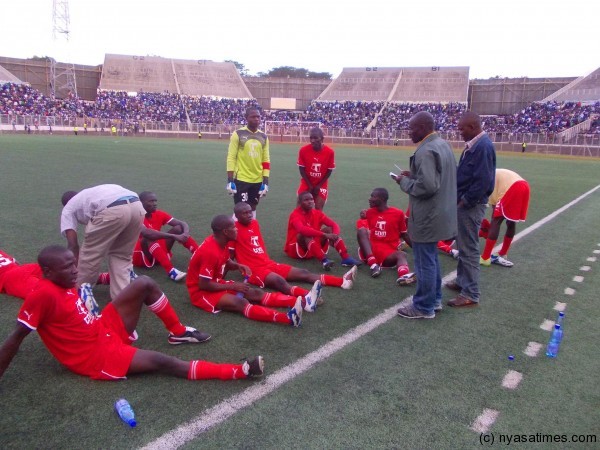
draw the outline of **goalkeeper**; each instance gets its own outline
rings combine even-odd
[[[256,218],[256,209],[260,198],[267,195],[270,171],[269,141],[266,134],[258,128],[260,124],[261,117],[259,109],[255,107],[251,107],[246,110],[246,116],[247,125],[232,133],[230,140],[227,157],[227,183],[226,188],[229,194],[233,196],[235,204],[242,202],[248,203],[251,207],[253,212],[253,218]]]

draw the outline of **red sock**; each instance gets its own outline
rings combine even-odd
[[[243,379],[247,378],[243,371],[243,364],[220,364],[199,360],[190,361],[190,365],[187,378],[191,380],[219,379],[224,380]]]
[[[303,297],[311,291],[298,286],[292,286],[291,289],[291,295],[295,297],[299,296],[303,296]]]
[[[291,322],[287,315],[287,314],[276,311],[262,306],[256,305],[248,304],[245,309],[243,315],[248,318],[252,320],[267,322],[272,322],[290,324]]]
[[[484,250],[481,256],[482,259],[487,260],[490,258],[493,248],[496,244],[496,240],[486,239]]]
[[[366,260],[369,267],[373,265],[373,264],[377,264],[377,260],[376,259],[373,255],[374,254],[369,254],[371,255],[368,255]]]
[[[278,307],[292,307],[295,305],[297,298],[292,296],[276,292],[266,292],[263,297],[260,304],[263,306]]]
[[[163,322],[168,331],[175,335],[182,335],[186,330],[185,326],[180,321],[176,313],[165,294],[163,293],[159,299],[150,305],[148,305],[149,309]]]
[[[194,252],[198,247],[198,245],[196,241],[190,236],[189,236],[187,240],[182,244],[186,249],[190,251],[190,253],[194,253]]]
[[[160,245],[157,241],[148,248],[150,253],[153,257],[165,270],[168,274],[174,267],[172,264],[168,254]]]
[[[100,273],[96,284],[105,285],[109,285],[110,283],[110,276],[109,272],[104,272]]]
[[[320,277],[321,282],[323,286],[326,286],[341,287],[344,278],[331,275],[321,274]]]
[[[336,250],[340,255],[342,259],[349,257],[348,251],[346,246],[342,238],[339,238],[336,242],[334,246]]]
[[[399,265],[397,269],[398,278],[410,272],[409,267],[408,265]]]
[[[320,261],[327,257],[321,246],[316,240],[317,239],[312,239],[309,244],[308,247],[308,255],[316,258]]]
[[[503,242],[501,250],[499,251],[499,255],[504,256],[506,256],[511,245],[513,238],[505,236]]]

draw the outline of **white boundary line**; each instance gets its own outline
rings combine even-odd
[[[152,441],[142,448],[156,450],[176,449],[226,420],[241,410],[251,405],[308,370],[360,338],[397,316],[396,311],[402,302],[384,310],[384,311],[366,322],[350,330],[341,336],[330,341],[314,351],[269,376],[263,381],[253,385],[241,392],[226,399],[205,411],[198,416],[186,423]],[[514,236],[513,242],[516,242],[539,228],[600,188],[598,185]],[[443,282],[450,281],[457,274],[454,270],[443,278]],[[486,410],[492,416],[497,417],[498,411]]]

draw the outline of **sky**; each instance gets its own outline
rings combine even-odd
[[[103,0],[96,2],[85,0],[68,0],[70,22],[68,43],[63,34],[53,40],[53,0],[2,0],[0,56],[19,58],[50,56],[61,62],[89,65],[103,64],[105,53],[197,60],[203,59],[217,61],[233,60],[243,64],[250,73],[267,72],[274,67],[289,66],[339,75],[344,67],[403,67],[470,66],[469,78],[510,77],[570,77],[586,75],[600,66],[600,36],[598,32],[599,0],[544,1],[534,0],[347,0],[343,1],[323,0],[256,0],[252,2],[236,0]]]

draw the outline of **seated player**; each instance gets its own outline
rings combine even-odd
[[[480,258],[480,264],[486,266],[495,264],[510,268],[515,264],[506,258],[516,231],[516,222],[526,221],[530,196],[530,188],[528,182],[515,172],[505,169],[496,169],[495,186],[488,203],[494,206],[491,221],[483,220],[480,230],[480,236],[486,238],[484,250]],[[500,226],[505,218],[507,227],[501,250],[496,254],[491,254],[499,236]]]
[[[36,287],[39,281],[43,278],[43,274],[39,264],[35,263],[24,264],[22,265],[17,262],[15,258],[2,250],[0,250],[0,292],[12,296],[23,299]],[[109,284],[109,276],[108,272],[100,273],[97,284]]]
[[[186,361],[154,351],[138,349],[131,346],[142,307],[146,305],[163,323],[170,333],[168,339],[170,344],[195,343],[206,342],[211,336],[182,324],[167,298],[156,283],[148,277],[139,277],[121,291],[104,309],[99,317],[93,315],[84,306],[75,289],[78,271],[74,254],[62,246],[48,246],[40,252],[38,259],[44,278],[40,280],[35,290],[27,295],[18,315],[16,328],[0,347],[0,377],[4,374],[26,336],[32,331],[37,331],[44,344],[58,361],[72,372],[98,380],[117,380],[136,373],[158,372],[192,380],[201,379],[236,379],[263,374],[263,362],[260,356],[240,364],[216,364],[202,360]]]
[[[410,272],[405,253],[399,249],[401,237],[410,245],[410,240],[407,230],[405,217],[403,211],[394,207],[389,207],[387,203],[389,196],[387,189],[383,188],[377,188],[372,191],[369,201],[370,208],[364,214],[365,218],[357,221],[357,238],[359,246],[359,257],[368,264],[371,270],[371,276],[375,278],[379,277],[383,267],[397,267],[397,273],[398,277],[396,281],[398,285],[405,286],[413,284],[416,280],[415,274]]]
[[[152,192],[144,191],[138,195],[146,213],[143,223],[145,228],[143,228],[133,254],[133,266],[151,268],[158,262],[164,269],[172,281],[179,281],[186,277],[186,273],[175,268],[171,262],[172,248],[175,242],[179,242],[193,254],[198,245],[196,241],[190,236],[188,223],[173,217],[164,211],[157,209],[157,195]],[[164,225],[169,225],[171,228],[165,232],[160,231]]]
[[[293,210],[288,219],[287,234],[284,252],[292,258],[301,259],[317,258],[321,263],[324,270],[329,271],[335,263],[326,257],[331,244],[341,256],[341,265],[347,267],[357,266],[363,264],[349,255],[345,244],[339,233],[340,229],[339,225],[321,211],[316,209],[313,195],[306,191],[298,195],[297,208]]]
[[[322,210],[327,200],[328,194],[328,180],[335,168],[335,157],[333,149],[328,146],[323,144],[324,137],[323,132],[320,128],[316,127],[311,129],[309,134],[310,144],[300,148],[297,161],[301,178],[297,194],[307,191],[312,194],[315,201],[315,209]]]
[[[186,283],[192,304],[210,313],[217,313],[222,310],[242,314],[248,319],[266,322],[286,324],[296,327],[300,326],[302,317],[302,310],[308,305],[308,310],[312,311],[316,309],[317,294],[313,297],[292,296],[279,293],[269,293],[257,288],[252,288],[247,283],[223,280],[226,270],[238,270],[247,277],[251,277],[252,273],[249,267],[231,260],[228,245],[228,241],[235,241],[237,237],[237,229],[234,221],[230,216],[218,215],[213,218],[211,225],[213,233],[204,240],[192,257],[189,265]],[[290,307],[286,314],[267,307]]]
[[[237,203],[234,208],[234,213],[236,217],[237,239],[229,243],[230,250],[234,253],[236,261],[250,267],[252,274],[249,278],[250,283],[258,286],[271,288],[288,295],[299,296],[316,296],[318,304],[322,286],[334,286],[346,289],[351,289],[356,275],[356,266],[352,267],[342,278],[330,275],[318,275],[307,270],[275,262],[268,255],[258,220],[253,219],[251,207],[244,203]],[[313,283],[313,289],[309,291],[298,286],[291,286],[286,281],[300,281]]]

